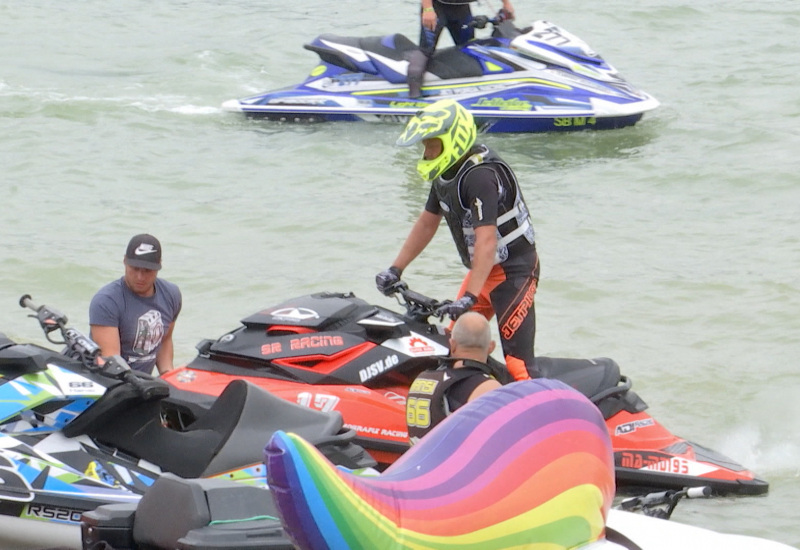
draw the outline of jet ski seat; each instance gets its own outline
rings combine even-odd
[[[603,357],[590,359],[558,358],[546,357],[535,357],[535,364],[541,376],[559,380],[578,390],[598,406],[606,419],[623,410],[633,413],[644,411],[649,407],[631,388],[631,380],[621,375],[620,368],[617,362],[612,359]]]
[[[322,34],[309,44],[305,44],[304,48],[317,53],[323,62],[342,67],[353,72],[361,72],[365,70],[364,65],[359,66],[349,57],[339,50],[327,45],[327,43],[339,44],[345,46],[371,52],[390,59],[398,61],[404,60],[406,52],[417,49],[416,45],[402,34],[397,34],[384,36],[360,37],[350,37],[331,34]],[[373,74],[378,74],[377,71],[367,71]]]
[[[344,68],[351,71],[383,76],[390,82],[397,83],[395,67],[385,71],[381,71],[382,65],[376,58],[368,62],[357,63],[342,52],[325,44],[332,43],[360,49],[396,61],[404,61],[408,59],[408,52],[417,50],[418,46],[407,37],[399,33],[394,35],[366,37],[348,37],[329,34],[322,34],[310,44],[305,44],[304,48],[317,53],[324,62]],[[479,61],[456,46],[436,50],[428,62],[427,71],[442,79],[477,77],[483,75],[483,70]]]
[[[482,66],[478,60],[470,55],[465,53],[457,47],[448,47],[434,52],[427,65],[427,71],[437,76],[442,79],[469,78],[483,76],[483,71]]]
[[[581,392],[590,399],[601,391],[617,386],[620,380],[620,369],[617,363],[609,358],[581,359],[542,357],[535,357],[535,364],[542,376],[561,380]]]
[[[226,426],[231,415],[236,418],[232,426],[223,428],[223,439],[202,475],[206,477],[237,468],[245,464],[258,463],[263,459],[263,450],[273,433],[280,429],[297,433],[315,445],[340,440],[344,443],[354,438],[355,432],[348,430],[342,433],[344,423],[341,414],[337,411],[326,413],[296,404],[278,397],[249,382],[241,380],[235,380],[228,385],[207,415],[201,418],[191,426],[191,430],[216,429],[218,425]],[[230,389],[237,394],[234,399],[228,399],[228,403],[220,403]]]
[[[298,433],[313,443],[346,443],[356,435],[352,430],[343,431],[343,421],[340,413],[325,413],[286,401],[242,380],[234,380],[225,389],[209,409],[182,432],[162,425],[160,400],[140,401],[128,400],[104,415],[104,421],[83,426],[81,431],[103,444],[158,465],[161,469],[185,478],[206,477],[259,462],[263,459],[263,449],[270,436],[279,428]],[[72,437],[78,433],[65,430],[65,435]]]

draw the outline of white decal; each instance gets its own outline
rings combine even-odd
[[[164,333],[164,323],[160,311],[152,309],[147,312],[138,318],[137,323],[137,327],[132,348],[135,353],[142,355],[147,355],[154,351],[161,343]],[[128,362],[133,362],[137,360],[144,360],[147,358],[130,358]]]
[[[334,410],[340,399],[339,397],[327,394],[316,394],[309,392],[300,392],[297,396],[297,403],[306,407],[327,412]]]
[[[378,436],[387,436],[395,438],[406,439],[408,435],[407,431],[395,430],[391,430],[384,428],[380,428],[369,426],[365,426],[349,424],[344,424],[345,428],[356,430],[357,434],[362,434]]]
[[[482,206],[483,204],[480,198],[476,198],[475,201],[475,207],[477,211],[477,216],[479,221],[483,221],[483,215]]]
[[[288,308],[284,308],[268,313],[272,316],[278,318],[296,320],[319,319],[319,314],[311,309],[305,308],[298,308],[290,307]]]
[[[448,356],[449,350],[447,347],[425,337],[412,332],[410,336],[388,340],[382,344],[385,347],[410,356]]]
[[[390,369],[399,363],[399,358],[395,353],[371,364],[359,371],[359,376],[362,383],[377,376],[385,371]]]
[[[615,431],[615,436],[626,435],[635,432],[637,429],[652,426],[656,423],[651,417],[647,419],[637,420],[616,426]]]
[[[107,389],[103,386],[93,382],[74,372],[64,369],[53,364],[49,364],[50,372],[64,396],[100,396],[104,394]],[[57,395],[58,391],[52,391],[48,388],[42,388]]]
[[[641,468],[643,470],[693,476],[700,476],[718,469],[712,466],[683,458],[673,457]]]
[[[391,401],[393,401],[405,407],[406,403],[406,397],[395,392],[390,391],[385,393],[384,392],[384,397]]]

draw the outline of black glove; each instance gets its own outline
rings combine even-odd
[[[510,12],[504,8],[501,8],[498,13],[495,19],[497,25],[498,24],[508,20],[514,20],[514,15]]]
[[[465,292],[464,296],[451,303],[441,306],[436,310],[436,314],[440,316],[449,315],[452,320],[456,320],[460,316],[470,310],[477,302],[477,297],[469,292]]]
[[[387,296],[391,295],[393,292],[393,288],[400,280],[401,274],[401,270],[394,266],[393,266],[377,274],[375,278],[377,289],[382,293]]]

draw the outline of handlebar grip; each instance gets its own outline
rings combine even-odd
[[[470,27],[481,29],[485,28],[490,21],[488,17],[484,15],[479,15],[474,17],[473,17],[472,21],[469,22],[467,26]]]
[[[412,301],[416,303],[422,303],[422,304],[430,302],[429,298],[423,295],[413,291],[405,287],[402,292],[402,296],[407,300]]]
[[[50,308],[44,305],[38,306],[33,303],[30,295],[26,294],[20,298],[19,303],[21,307],[31,309],[37,313],[36,317],[46,334],[55,330],[64,329],[68,321],[67,316],[54,308]]]
[[[411,290],[407,288],[402,291],[402,296],[407,300],[425,307],[432,310],[445,303],[450,303],[446,300],[442,302]]]
[[[692,498],[706,498],[712,496],[712,491],[711,487],[707,486],[701,486],[699,487],[694,487],[686,489],[686,497],[691,499]]]
[[[19,301],[19,305],[23,308],[28,308],[34,311],[38,311],[39,307],[35,306],[32,301],[32,297],[28,294],[24,294]]]

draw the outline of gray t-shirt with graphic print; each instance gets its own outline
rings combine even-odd
[[[106,285],[97,292],[91,301],[89,311],[89,325],[112,326],[119,328],[121,355],[133,369],[150,373],[155,365],[157,353],[161,345],[163,337],[169,327],[177,318],[182,306],[182,297],[178,286],[168,281],[157,278],[155,282],[155,294],[149,297],[142,297],[134,293],[125,283],[123,277]]]

